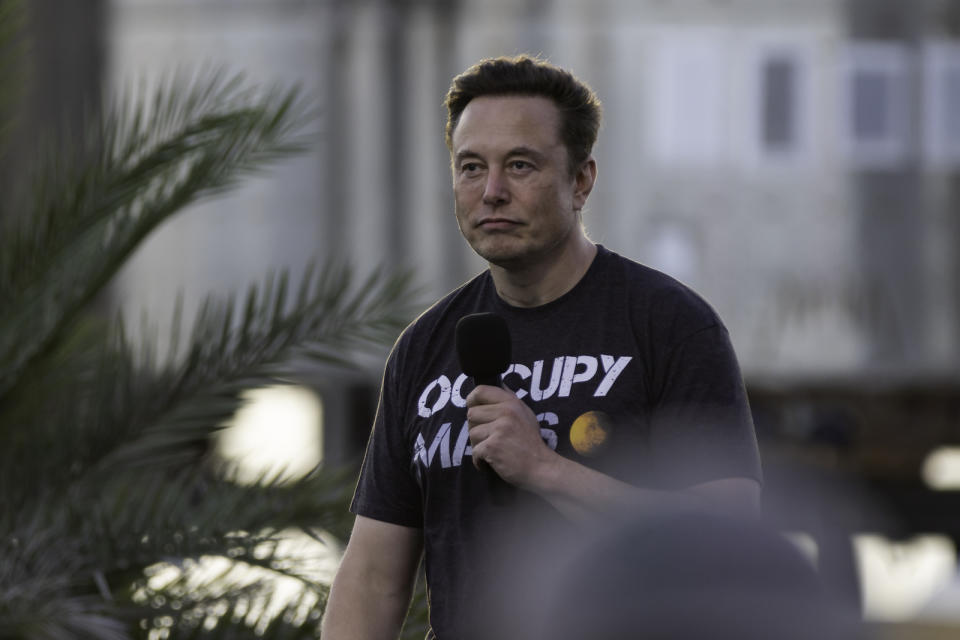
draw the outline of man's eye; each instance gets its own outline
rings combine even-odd
[[[532,166],[529,162],[521,160],[515,160],[510,163],[510,167],[515,170],[521,171],[530,169]]]
[[[461,164],[461,173],[471,173],[475,172],[479,170],[479,164],[474,162],[469,162]]]

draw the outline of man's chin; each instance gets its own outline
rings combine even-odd
[[[511,239],[502,235],[491,234],[485,235],[475,242],[468,242],[475,253],[485,260],[489,262],[502,259],[508,259],[517,253],[521,248],[518,244]]]
[[[529,252],[523,248],[518,247],[500,246],[494,247],[474,247],[475,252],[482,258],[489,263],[498,267],[507,268],[513,267],[523,263],[527,257]]]

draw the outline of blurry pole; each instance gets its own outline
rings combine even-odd
[[[439,227],[435,236],[440,238],[439,246],[434,249],[439,255],[439,262],[446,266],[438,275],[444,281],[437,283],[440,292],[444,292],[460,284],[470,272],[469,253],[455,223],[451,184],[450,163],[443,138],[446,112],[442,105],[443,98],[454,75],[462,71],[458,66],[456,53],[460,33],[458,27],[465,0],[426,0],[425,4],[431,9],[434,23],[432,48],[436,53],[436,62],[433,69],[419,71],[433,74],[433,83],[437,90],[435,94],[427,97],[428,102],[441,105],[438,109],[427,113],[428,119],[435,113],[438,119],[432,123],[425,123],[430,138],[422,149],[429,149],[435,144],[442,152],[428,157],[435,159],[433,163],[424,162],[421,171],[434,171],[440,180],[437,198],[421,205],[430,207],[439,201],[439,217],[435,222]]]
[[[101,110],[104,72],[106,10],[104,0],[87,0],[83,2],[64,2],[57,0],[22,0],[26,12],[24,60],[19,61],[23,73],[19,110],[0,159],[0,215],[18,215],[20,205],[30,206],[32,183],[26,175],[42,145],[56,144],[58,149],[66,149],[68,140],[84,133],[84,125]],[[92,305],[92,309],[106,313],[107,297],[102,295]]]
[[[848,0],[848,24],[852,41],[882,41],[903,44],[910,56],[903,86],[893,89],[904,94],[907,113],[904,152],[880,167],[855,167],[853,179],[858,196],[857,212],[860,224],[860,262],[873,316],[865,329],[870,333],[867,371],[896,375],[914,373],[925,365],[923,338],[924,318],[929,311],[924,294],[922,265],[925,216],[922,187],[920,129],[921,74],[916,54],[921,36],[918,3],[895,0]]]
[[[953,297],[942,302],[949,310],[947,317],[947,325],[952,331],[952,349],[943,357],[956,368],[960,362],[960,217],[957,213],[960,209],[960,165],[955,162],[949,168],[942,180],[945,196],[942,201],[938,202],[940,214],[937,218],[944,221],[945,227],[941,232],[945,237],[939,238],[949,250],[946,259],[946,285],[942,290]],[[943,37],[956,41],[960,38],[960,3],[953,0],[937,0],[928,14],[929,28]],[[960,549],[960,528],[952,533],[953,542],[956,549]],[[955,368],[952,379],[957,380]],[[954,118],[960,118],[960,114],[954,114]]]
[[[349,111],[349,103],[343,98],[347,93],[349,70],[346,60],[351,30],[350,25],[351,3],[347,0],[329,0],[328,14],[330,44],[326,58],[318,61],[323,70],[321,76],[327,97],[322,105],[325,124],[323,130],[326,171],[323,180],[324,201],[319,208],[326,221],[324,232],[321,237],[321,254],[325,256],[338,256],[347,242],[344,233],[350,213],[347,209],[348,184],[345,178],[350,159],[349,135],[346,126],[345,114]]]
[[[58,0],[22,0],[26,14],[26,34],[28,41],[22,64],[25,72],[23,102],[10,141],[9,155],[0,159],[0,194],[7,206],[15,197],[27,195],[30,187],[18,172],[28,165],[41,140],[53,142],[51,137],[80,132],[86,115],[93,115],[99,110],[103,80],[105,13],[103,0],[64,3]]]
[[[405,178],[403,168],[407,166],[414,141],[409,139],[409,129],[406,124],[408,106],[410,102],[406,88],[409,84],[409,73],[415,73],[414,69],[408,69],[406,42],[409,38],[409,21],[410,3],[399,0],[385,0],[383,10],[384,40],[384,66],[386,70],[387,109],[385,115],[387,119],[388,146],[385,151],[390,169],[385,174],[387,184],[383,185],[389,195],[385,222],[388,241],[384,258],[388,264],[406,263],[407,256],[412,256],[410,238],[406,231],[413,213],[408,207],[407,191],[410,183]]]
[[[956,375],[960,360],[960,249],[960,218],[956,215],[960,206],[960,157],[952,149],[945,161],[928,176],[928,183],[932,183],[931,219],[935,226],[930,232],[931,246],[927,253],[934,295],[939,297],[941,307],[931,326],[932,343],[941,362]],[[924,34],[934,41],[947,41],[953,47],[960,41],[960,3],[953,0],[927,0],[922,4],[925,9]],[[951,148],[956,150],[958,125],[960,115],[955,108],[956,99],[950,95],[951,84],[957,81],[942,74],[926,78],[932,83],[939,83],[938,91],[927,91],[925,95],[939,98],[936,108],[947,117],[935,124],[927,123],[932,127],[930,135],[947,140]],[[949,62],[954,64],[959,48],[954,48]]]

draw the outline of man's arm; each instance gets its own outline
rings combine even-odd
[[[342,562],[333,582],[322,625],[323,640],[361,639],[366,640],[395,640],[399,635],[409,604],[422,551],[422,530],[401,526],[357,516]]]
[[[546,448],[553,460],[531,468],[527,488],[541,495],[562,513],[573,520],[586,521],[599,515],[614,513],[635,514],[639,511],[684,508],[719,511],[726,514],[753,517],[760,514],[760,484],[752,478],[724,478],[697,484],[679,491],[660,491],[635,487],[561,456]]]
[[[714,509],[728,513],[755,516],[760,512],[760,484],[752,478],[725,478],[698,484],[681,491],[661,491],[638,488],[564,457],[551,450],[540,437],[538,423],[532,411],[509,390],[490,386],[478,386],[467,398],[470,433],[474,465],[484,460],[507,482],[540,495],[566,516],[576,521],[586,521],[599,515],[632,514],[638,511],[684,507]]]

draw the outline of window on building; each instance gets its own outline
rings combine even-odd
[[[811,135],[818,102],[812,77],[816,67],[817,35],[798,30],[759,30],[743,44],[747,61],[745,83],[747,89],[737,110],[743,117],[742,125],[738,129],[750,144],[739,145],[747,155],[743,158],[753,169],[762,170],[786,167],[792,170],[808,164],[817,141]]]
[[[947,140],[956,156],[960,150],[960,61],[956,61],[958,65],[946,71],[944,81],[944,113],[946,117],[945,130]]]
[[[795,60],[785,56],[776,56],[768,59],[764,62],[762,70],[762,86],[761,137],[764,148],[775,151],[788,150],[797,144],[797,70]]]
[[[848,63],[842,81],[842,90],[845,100],[842,121],[847,150],[854,165],[865,168],[879,168],[897,166],[906,159],[909,148],[909,55],[905,46],[894,43],[870,43],[852,43],[848,52]]]
[[[893,126],[891,110],[891,101],[896,90],[894,86],[895,79],[889,74],[874,70],[862,70],[853,72],[852,102],[851,111],[853,133],[856,141],[861,142],[882,141],[885,136],[891,135]]]
[[[924,50],[924,144],[925,160],[935,166],[950,168],[960,166],[960,42],[938,42],[927,45]]]

